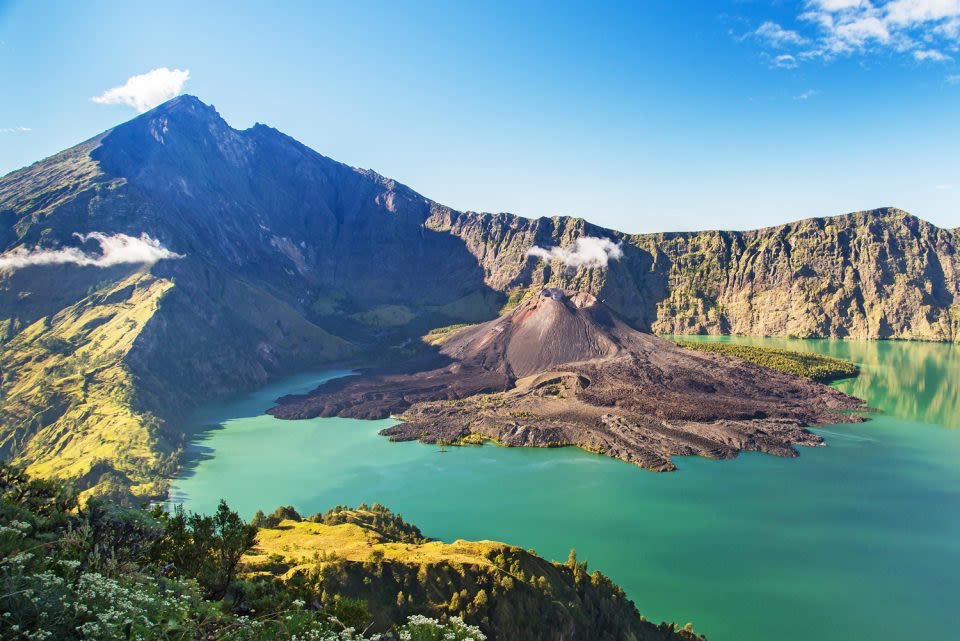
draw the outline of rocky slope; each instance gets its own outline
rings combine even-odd
[[[35,472],[77,479],[93,493],[132,487],[144,497],[163,491],[155,482],[174,467],[183,437],[182,418],[201,399],[253,387],[290,370],[350,359],[407,355],[412,338],[435,326],[492,319],[504,303],[514,304],[546,285],[594,293],[635,327],[664,332],[742,332],[787,335],[958,339],[956,232],[941,230],[895,209],[797,223],[761,231],[628,236],[569,218],[529,220],[514,216],[455,212],[375,173],[342,165],[261,124],[240,132],[228,126],[213,108],[190,96],[182,96],[71,149],[0,178],[0,290],[0,457],[29,465]],[[623,256],[605,267],[571,269],[527,255],[530,246],[568,245],[584,234],[622,241]],[[138,263],[99,260],[93,231],[108,239],[145,237],[176,257]],[[31,261],[36,249],[70,255],[74,263]]]
[[[444,341],[434,362],[414,363],[408,373],[374,372],[330,381],[308,395],[284,397],[270,413],[283,419],[322,416],[381,418],[397,414],[403,422],[380,432],[396,440],[417,440],[432,443],[472,443],[490,440],[509,446],[548,447],[574,445],[658,471],[674,470],[672,455],[695,455],[730,459],[743,449],[796,457],[793,444],[816,445],[822,441],[803,427],[860,420],[842,411],[860,408],[861,402],[824,385],[762,367],[740,359],[686,349],[630,327],[590,293],[544,289],[498,319],[456,331]]]
[[[629,235],[597,227],[577,218],[558,218],[529,220],[506,214],[495,215],[436,211],[427,224],[462,238],[483,268],[486,282],[496,290],[521,294],[545,286],[590,291],[638,326],[662,333],[696,333],[872,339],[888,338],[945,341],[960,341],[960,235],[957,230],[943,230],[898,209],[883,209],[797,222],[748,232],[715,231],[684,233]],[[597,236],[622,241],[623,257],[603,269],[568,269],[560,262],[546,263],[525,255],[530,246],[567,246],[581,236]]]

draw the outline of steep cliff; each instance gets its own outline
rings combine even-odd
[[[941,229],[900,210],[891,208],[813,219],[747,232],[710,231],[706,232],[629,235],[599,228],[579,219],[561,218],[529,220],[509,215],[435,212],[427,224],[462,238],[484,269],[485,282],[498,291],[525,292],[547,286],[590,291],[637,325],[661,333],[696,333],[873,339],[892,338],[943,341],[960,341],[960,262],[957,231]],[[604,268],[568,268],[559,262],[547,263],[525,254],[530,246],[565,246],[584,234],[622,241],[623,257]]]

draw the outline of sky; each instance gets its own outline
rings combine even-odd
[[[395,178],[432,199],[461,210],[510,212],[529,217],[571,215],[627,232],[750,228],[883,206],[897,206],[943,227],[960,227],[960,0],[649,1],[632,3],[498,2],[357,2],[211,3],[171,0],[160,3],[0,1],[0,175],[82,141],[182,91],[213,105],[231,125],[242,130],[259,121],[277,128],[329,157]]]

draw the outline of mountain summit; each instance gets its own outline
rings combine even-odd
[[[712,232],[631,236],[571,218],[536,219],[454,211],[376,173],[343,165],[266,126],[234,130],[209,106],[191,96],[181,96],[76,146],[0,179],[0,456],[27,465],[34,474],[72,478],[91,493],[130,492],[143,497],[163,495],[162,481],[177,467],[183,442],[182,420],[201,400],[254,387],[294,369],[405,355],[431,327],[495,320],[501,307],[528,300],[546,287],[596,297],[628,327],[665,333],[709,333],[948,340],[960,338],[958,236],[894,209],[814,219],[751,232]],[[549,252],[529,255],[530,248],[570,247],[585,236],[620,244],[606,265],[569,266]],[[555,358],[510,349],[509,367],[540,366]],[[570,345],[557,343],[549,349],[563,359]],[[610,347],[598,337],[590,350]]]

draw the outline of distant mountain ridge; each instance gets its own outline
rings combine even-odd
[[[240,132],[230,127],[213,108],[190,96],[181,96],[73,148],[0,178],[0,250],[78,247],[76,234],[147,235],[183,258],[146,265],[34,265],[0,274],[0,456],[29,465],[38,475],[71,477],[92,492],[158,496],[176,465],[184,437],[180,426],[189,409],[204,399],[260,385],[287,372],[345,360],[406,353],[413,339],[432,327],[494,318],[503,304],[514,304],[546,286],[592,293],[638,328],[671,333],[696,332],[960,341],[958,231],[942,230],[894,208],[804,221],[757,231],[626,235],[573,218],[527,219],[507,214],[479,214],[454,211],[376,173],[344,166],[261,124]],[[530,246],[568,245],[585,234],[622,242],[623,257],[605,267],[570,269],[527,255]]]
[[[443,214],[428,221],[428,225],[461,237],[484,268],[487,284],[500,291],[548,286],[589,290],[637,325],[661,333],[694,333],[871,339],[890,338],[941,341],[960,341],[960,259],[957,255],[960,231],[939,228],[901,210],[889,208],[822,218],[814,218],[752,231],[710,231],[630,235],[599,228],[581,219],[561,217],[531,220],[503,214]],[[559,270],[544,262],[518,260],[529,245],[566,245],[582,235],[596,235],[621,240],[624,257],[604,270]]]

